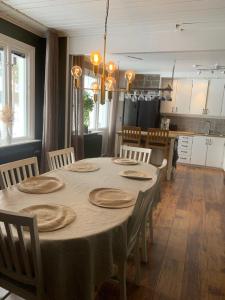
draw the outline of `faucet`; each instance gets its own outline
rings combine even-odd
[[[210,134],[211,130],[211,122],[210,121],[206,121],[205,124],[205,128],[206,134]]]

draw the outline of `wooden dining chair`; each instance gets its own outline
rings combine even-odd
[[[152,150],[150,149],[138,147],[134,147],[125,145],[121,145],[120,150],[120,157],[123,158],[127,158],[136,160],[140,162],[143,162],[149,164],[150,162],[151,152]]]
[[[36,300],[42,300],[46,299],[45,297],[42,273],[41,258],[39,239],[37,225],[37,221],[35,216],[28,216],[25,214],[21,214],[0,210],[0,286],[12,293],[17,295],[25,299]],[[27,234],[24,233],[24,228],[26,228]]]
[[[123,126],[122,131],[122,144],[126,144],[127,145],[140,147],[141,145],[141,127]]]
[[[126,267],[127,259],[134,251],[135,267],[136,271],[135,276],[135,282],[138,286],[140,282],[140,237],[141,229],[144,224],[145,219],[148,212],[151,208],[153,201],[152,194],[154,189],[152,188],[144,192],[139,192],[137,200],[131,217],[128,223],[127,234],[127,250],[126,257],[124,261],[118,264],[118,274],[120,282],[120,300],[127,300],[126,291]]]
[[[145,145],[147,149],[148,148],[154,149],[154,148],[163,150],[164,154],[165,158],[166,157],[168,156],[169,144],[169,130],[165,130],[157,128],[149,128],[147,132],[146,143]]]
[[[0,175],[2,184],[4,189],[9,188],[13,185],[14,185],[30,177],[37,176],[39,175],[39,171],[37,158],[35,157],[25,159],[16,161],[0,165]]]
[[[61,168],[67,165],[71,164],[75,162],[75,158],[74,149],[73,147],[69,147],[71,148],[67,148],[53,151],[47,153],[48,165],[50,170],[53,170]]]
[[[161,185],[162,181],[163,173],[167,165],[167,159],[163,159],[163,161],[161,165],[157,168],[157,179],[153,189],[152,194],[153,200],[152,205],[146,216],[145,223],[142,229],[141,238],[141,245],[142,261],[146,263],[148,262],[148,254],[147,250],[148,236],[149,234],[149,239],[152,244],[153,242],[153,214],[154,210],[161,199]]]

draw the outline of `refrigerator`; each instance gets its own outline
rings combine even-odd
[[[160,101],[156,99],[155,100],[147,101],[140,101],[134,102],[130,100],[132,99],[125,99],[124,101],[123,114],[123,125],[126,126],[137,126],[142,128],[142,130],[146,130],[148,128],[159,128],[160,126]]]

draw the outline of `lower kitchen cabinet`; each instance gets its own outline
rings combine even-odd
[[[223,168],[223,162],[225,150],[225,138],[216,137],[200,136],[194,136],[193,139],[191,157],[190,163],[194,165],[206,166],[219,168]]]
[[[207,149],[206,162],[206,166],[221,168],[223,167],[223,161],[225,146],[225,139],[217,137],[209,137],[207,143]]]
[[[193,139],[192,147],[191,160],[191,164],[205,166],[206,162],[207,144],[207,138],[204,136],[194,136]]]

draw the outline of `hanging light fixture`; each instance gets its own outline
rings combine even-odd
[[[94,102],[98,102],[98,99],[101,104],[105,104],[105,99],[106,91],[108,96],[108,100],[111,101],[113,97],[113,92],[122,92],[131,95],[131,86],[135,78],[135,72],[131,70],[125,71],[126,88],[116,88],[118,85],[114,76],[117,66],[113,61],[106,62],[106,57],[107,35],[107,30],[109,10],[109,1],[111,0],[106,0],[105,30],[104,31],[104,40],[103,57],[99,51],[92,51],[90,55],[90,61],[93,67],[93,72],[96,77],[96,82],[92,83],[91,88],[93,92],[94,97]],[[80,78],[82,75],[82,69],[77,65],[72,67],[71,74],[73,77],[74,89],[80,89]],[[167,92],[171,93],[172,89],[169,85],[167,88],[145,88],[143,92],[141,88],[135,88],[135,90],[139,90],[141,94],[142,93],[152,91],[156,93],[163,92]],[[83,88],[87,90],[86,86]]]
[[[109,0],[106,0],[106,11],[105,22],[104,43],[104,47],[103,58],[99,51],[95,51],[91,52],[90,57],[90,61],[93,67],[93,72],[96,77],[100,76],[100,85],[96,80],[91,86],[94,96],[95,103],[98,99],[98,94],[100,94],[100,103],[103,104],[105,103],[105,98],[106,90],[108,93],[108,100],[111,101],[112,97],[114,91],[119,91],[122,89],[116,90],[116,80],[114,74],[117,69],[116,64],[112,61],[106,62],[106,56],[107,34],[108,17],[109,11]],[[80,78],[82,75],[82,69],[78,66],[73,66],[71,70],[71,75],[73,76],[74,88],[76,89],[80,88]],[[130,88],[131,84],[135,77],[135,73],[130,71],[129,71],[125,77],[127,80],[127,89]]]

